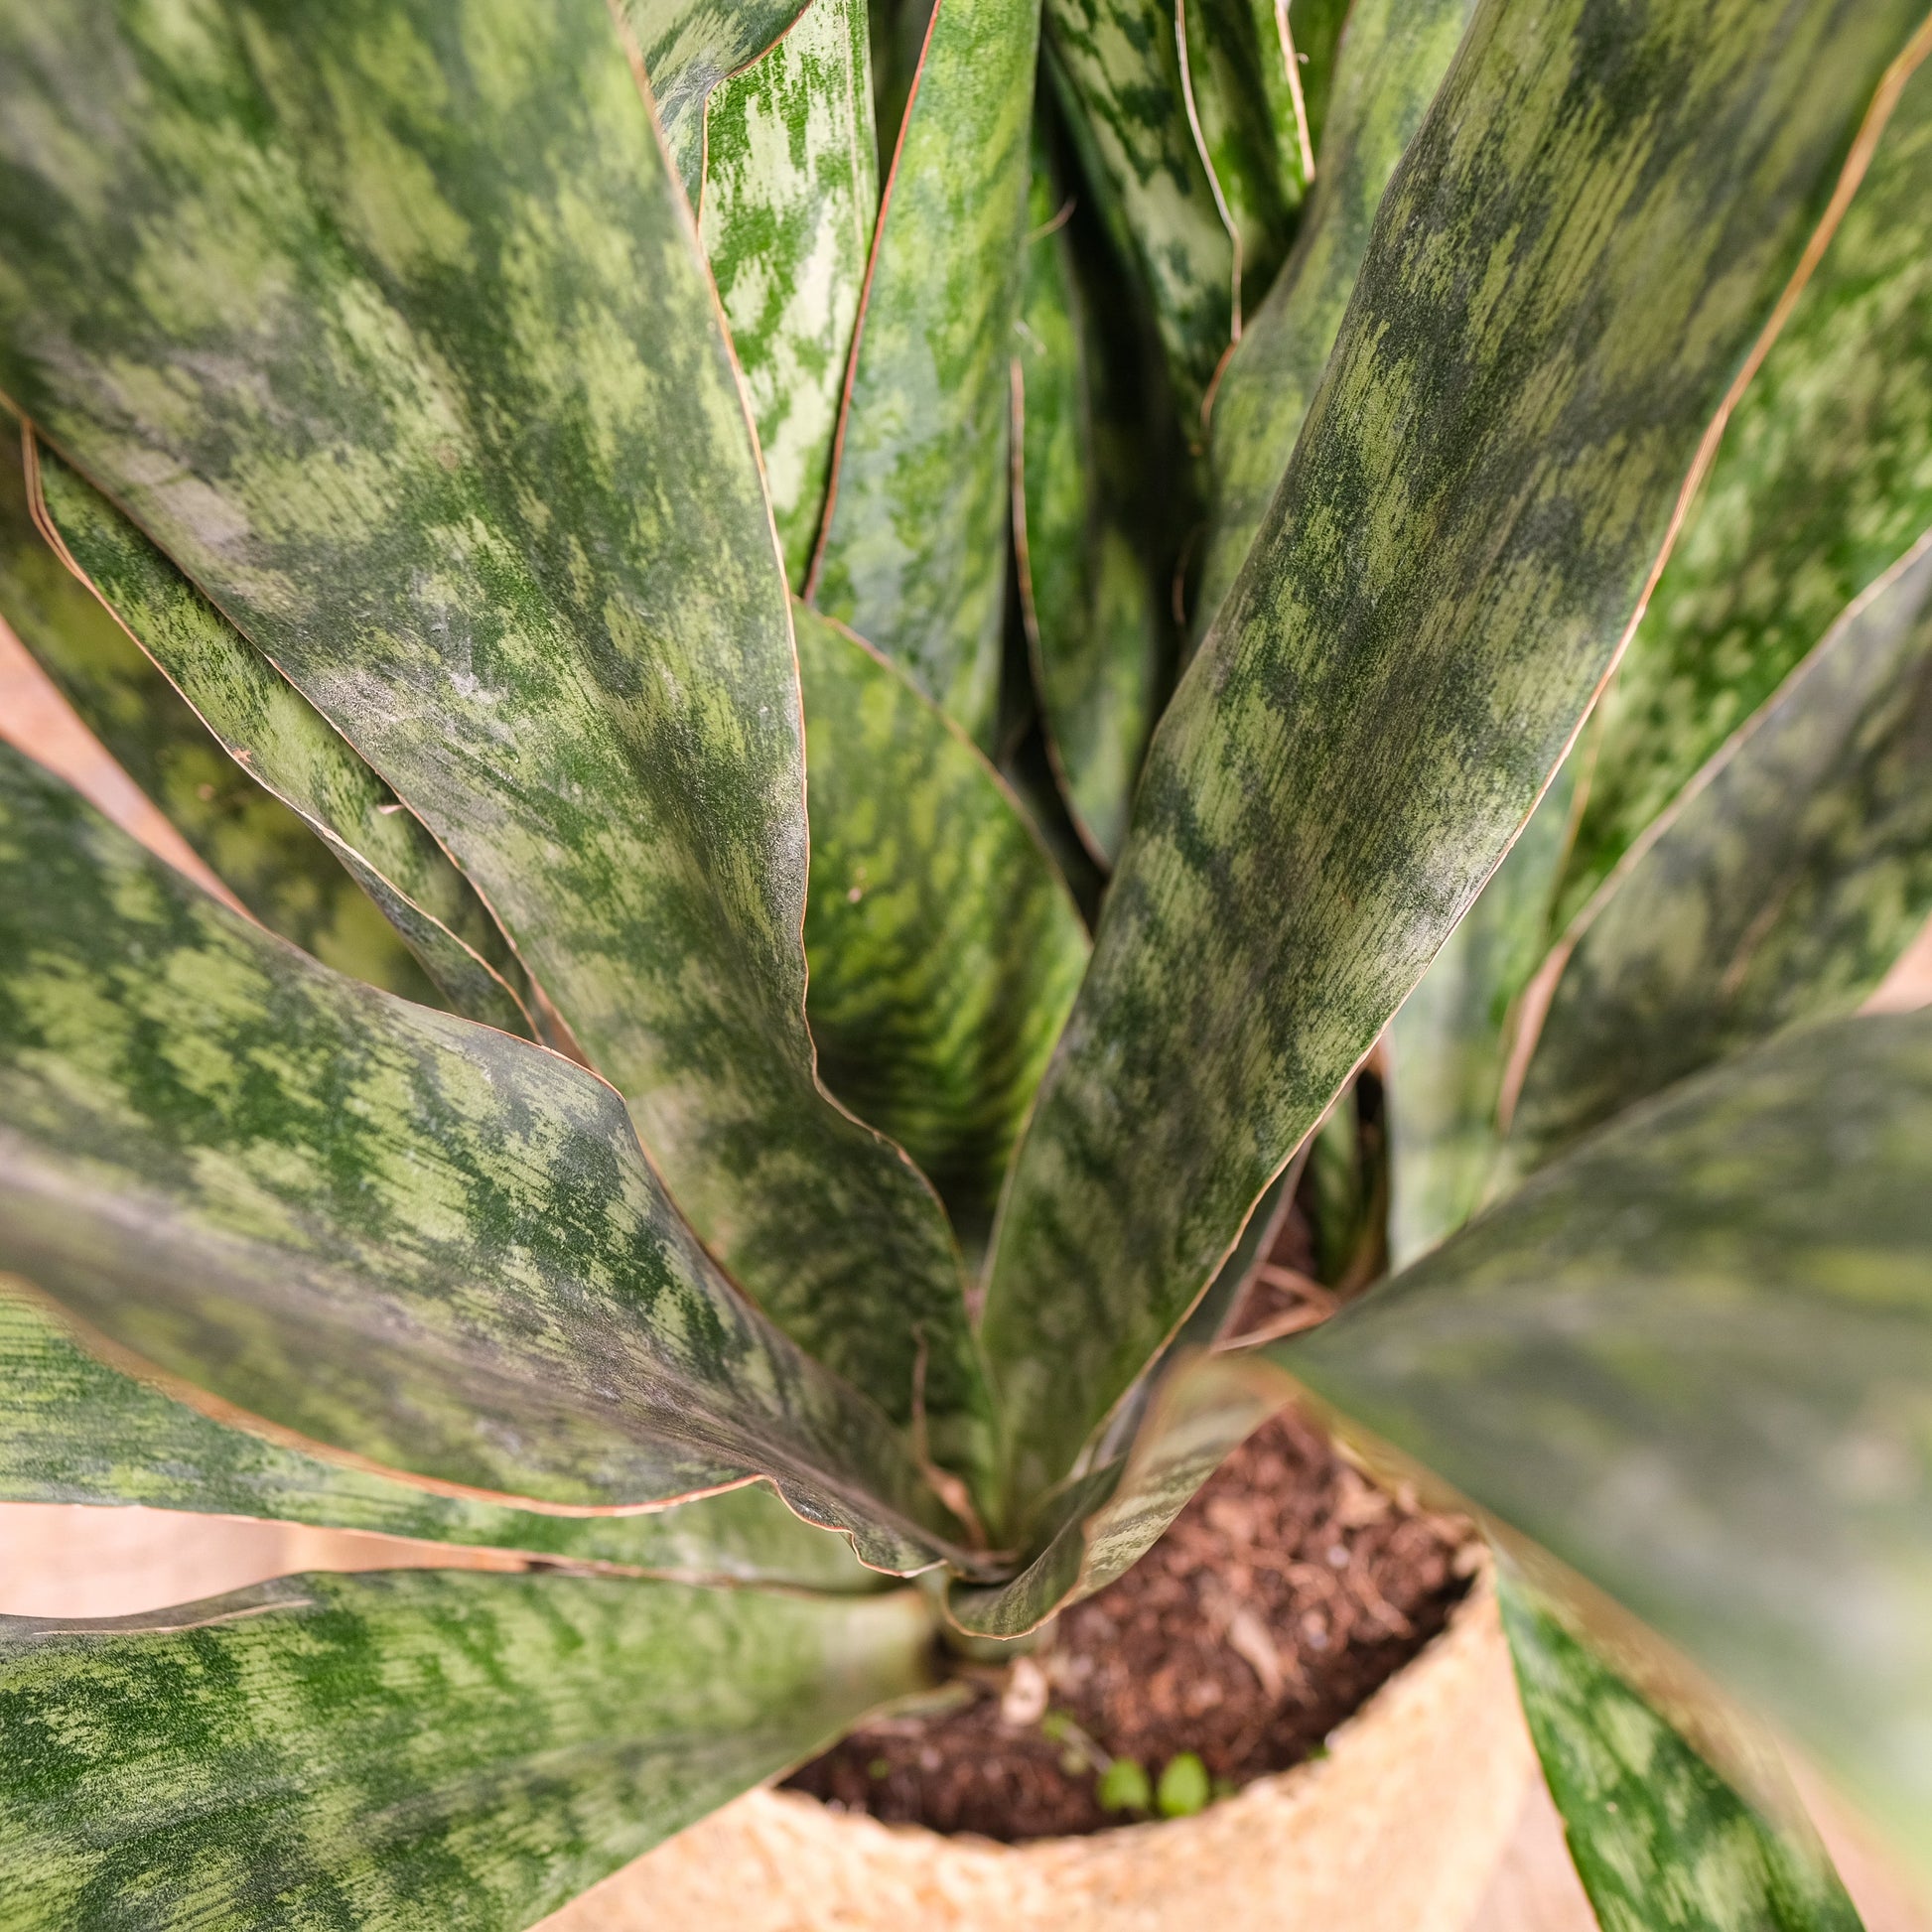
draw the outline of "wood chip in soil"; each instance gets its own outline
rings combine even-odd
[[[1196,1753],[1220,1793],[1301,1761],[1443,1627],[1474,1569],[1474,1535],[1464,1519],[1424,1513],[1411,1497],[1387,1494],[1337,1455],[1323,1433],[1289,1411],[1260,1428],[1193,1499],[1152,1551],[1122,1579],[1061,1615],[1028,1664],[963,1678],[965,1703],[941,1715],[872,1723],[788,1779],[788,1786],[853,1812],[1008,1842],[1095,1832],[1146,1815],[1103,1810],[1096,1789],[1100,1767],[1116,1756],[1136,1759],[1154,1784],[1177,1754]]]

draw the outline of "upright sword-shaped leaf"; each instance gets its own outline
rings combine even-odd
[[[180,34],[129,0],[66,0],[0,21],[0,381],[81,473],[104,487],[393,787],[473,880],[589,1056],[620,1088],[684,1209],[719,1257],[790,1333],[907,1422],[920,1362],[941,1457],[971,1459],[983,1405],[966,1328],[960,1264],[936,1199],[898,1150],[846,1116],[816,1084],[803,1008],[806,846],[801,726],[787,597],[745,409],[690,217],[615,24],[597,0],[531,9],[512,0],[328,0],[305,9],[203,0]]]
[[[1007,1415],[1007,1506],[1051,1482],[1215,1272],[1258,1197],[1370,1046],[1516,835],[1585,715],[1668,544],[1686,476],[1768,316],[1867,152],[1854,140],[1920,17],[1915,7],[1793,3],[1767,33],[1762,0],[1681,12],[1576,0],[1555,7],[1486,0],[1389,192],[1337,345],[1266,530],[1157,734],[1081,995],[1023,1143],[998,1229],[983,1335]]]
[[[886,186],[840,421],[830,500],[805,595],[887,654],[988,750],[994,739],[1006,566],[1009,337],[1019,299],[1020,242],[1027,204],[1029,136],[1039,0],[937,0]]]

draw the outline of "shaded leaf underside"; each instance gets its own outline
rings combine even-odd
[[[1774,1719],[1932,1875],[1932,1755],[1925,1744],[1932,1706],[1932,1016],[1863,1017],[1805,1027],[1665,1092],[1581,1144],[1396,1281],[1326,1326],[1269,1352],[1328,1404],[1531,1537]]]

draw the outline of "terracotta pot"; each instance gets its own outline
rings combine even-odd
[[[1010,1847],[843,1815],[798,1794],[757,1790],[666,1843],[541,1923],[544,1932],[830,1932],[831,1928],[989,1932],[1170,1932],[1178,1926],[1233,1932],[1463,1932],[1488,1886],[1536,1774],[1492,1595],[1484,1579],[1439,1637],[1332,1736],[1326,1757],[1255,1783],[1192,1819]]]

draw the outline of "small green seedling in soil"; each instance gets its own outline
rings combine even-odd
[[[1162,1772],[1156,1795],[1157,1806],[1163,1816],[1170,1818],[1192,1816],[1205,1809],[1210,1801],[1210,1784],[1204,1764],[1197,1754],[1190,1751],[1178,1754],[1170,1761]]]

